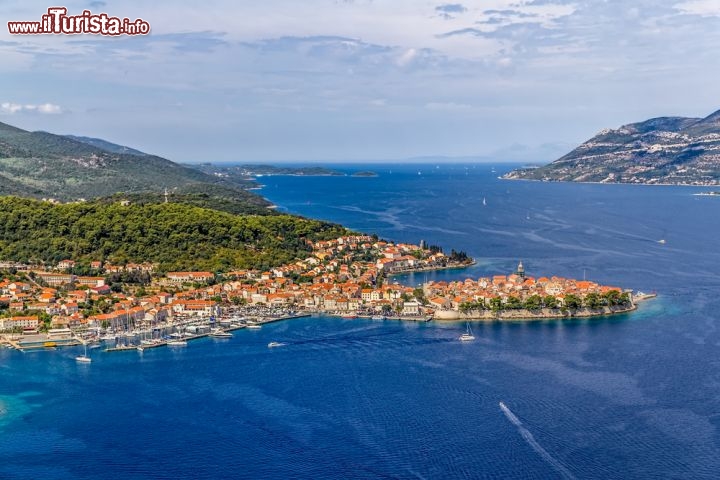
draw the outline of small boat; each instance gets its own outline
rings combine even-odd
[[[233,337],[233,334],[229,332],[224,331],[220,329],[215,329],[208,335],[215,338],[229,338]]]
[[[256,324],[252,323],[254,324],[247,324],[246,328],[248,329],[252,329],[257,330],[262,328],[261,325]]]
[[[349,313],[341,315],[341,318],[348,319],[356,319],[358,318],[357,314],[352,313]]]
[[[268,348],[272,348],[284,346],[287,344],[281,342],[277,342],[273,341],[273,342],[268,343]]]
[[[469,322],[466,323],[467,327],[466,332],[460,335],[459,340],[464,342],[476,340],[473,334],[472,333]]]
[[[371,320],[385,320],[386,318],[385,316],[381,315],[373,315],[371,318]]]
[[[656,243],[662,244],[666,244],[666,240],[665,239],[661,239]]]
[[[82,363],[91,363],[91,359],[87,354],[87,344],[84,344],[85,347],[84,354],[76,357],[75,358],[76,361]]]
[[[174,339],[167,342],[168,347],[169,346],[187,346],[187,342],[186,340],[178,339]]]
[[[487,206],[486,198],[484,196],[483,199],[483,206]]]

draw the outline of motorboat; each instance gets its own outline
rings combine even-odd
[[[220,329],[213,329],[209,335],[210,336],[216,338],[229,338],[233,337],[233,334],[229,332],[224,331]]]

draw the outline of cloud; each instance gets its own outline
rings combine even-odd
[[[435,7],[435,11],[438,12],[438,16],[447,20],[455,19],[455,14],[461,14],[467,12],[467,8],[460,4],[443,4]]]
[[[720,4],[715,0],[688,0],[675,4],[673,8],[685,14],[697,15],[707,17],[720,16]]]
[[[64,112],[61,107],[54,104],[48,103],[33,105],[35,104],[20,104],[8,102],[5,102],[0,105],[0,112],[7,114],[13,114],[25,112],[44,114],[59,114]]]
[[[103,8],[108,4],[106,3],[107,2],[95,0],[97,1],[91,1],[89,4],[90,7],[97,9]]]
[[[402,53],[402,54],[397,60],[397,65],[403,67],[409,65],[416,57],[418,53],[415,48],[411,48]]]

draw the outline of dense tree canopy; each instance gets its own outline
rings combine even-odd
[[[0,197],[0,259],[24,262],[42,262],[53,264],[65,258],[83,262],[99,260],[122,264],[128,262],[156,262],[162,271],[191,269],[221,271],[237,268],[269,268],[308,254],[311,250],[306,240],[329,239],[348,232],[338,225],[286,215],[257,216],[253,215],[239,215],[187,205],[170,203],[122,206],[118,203],[93,202],[57,205],[46,202],[14,197]]]

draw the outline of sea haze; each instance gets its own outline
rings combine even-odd
[[[530,275],[572,276],[660,294],[632,314],[608,318],[527,323],[474,324],[475,343],[456,341],[465,324],[449,323],[422,324],[331,318],[309,318],[267,325],[258,331],[238,331],[231,340],[199,340],[182,349],[109,354],[94,350],[92,365],[75,364],[76,349],[28,353],[0,349],[0,478],[106,479],[111,478],[518,478],[716,478],[720,467],[720,334],[718,330],[720,251],[720,198],[692,196],[701,188],[544,183],[504,181],[497,179],[514,165],[371,165],[378,177],[261,177],[262,193],[283,211],[339,222],[352,228],[398,241],[425,242],[465,251],[479,260],[467,270],[410,275],[399,280],[412,283],[509,273],[521,259]],[[336,165],[347,172],[369,169],[367,165]],[[267,349],[269,341],[285,341],[285,348]]]

